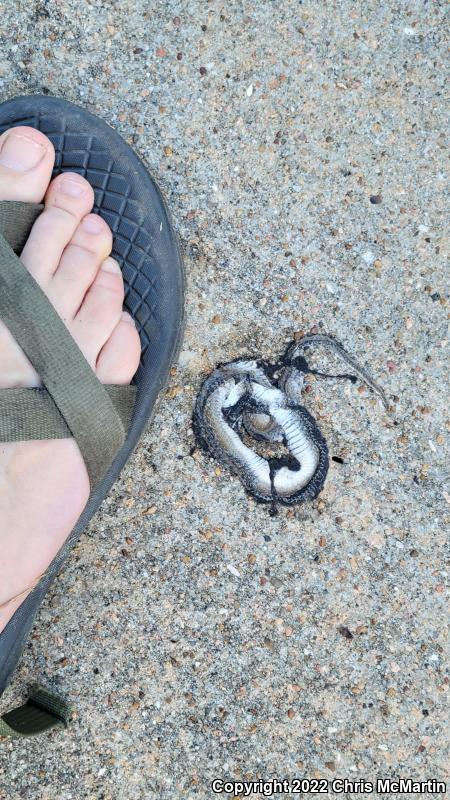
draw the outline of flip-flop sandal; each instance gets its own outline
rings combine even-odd
[[[166,384],[169,371],[178,354],[183,330],[184,271],[175,233],[160,190],[139,158],[115,131],[87,111],[61,99],[47,96],[19,97],[0,104],[0,134],[11,126],[26,125],[40,130],[51,139],[57,153],[53,176],[68,170],[77,172],[87,179],[95,191],[94,209],[112,228],[114,242],[112,255],[122,267],[126,293],[125,308],[134,318],[141,338],[142,352],[139,369],[130,388],[101,385],[49,301],[18,258],[33,223],[44,206],[18,202],[0,202],[0,316],[22,348],[40,376],[44,388],[0,390],[0,442],[74,437],[83,455],[91,481],[91,496],[77,524],[43,577],[15,613],[0,636],[0,696],[5,689],[16,666],[40,604],[78,538],[99,507],[135,447],[152,414],[158,394]],[[33,691],[26,704],[0,717],[0,736],[31,736],[67,723],[68,705],[42,688]]]

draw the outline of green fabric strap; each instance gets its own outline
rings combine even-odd
[[[7,442],[46,439],[59,439],[71,437],[71,432],[50,394],[44,388],[32,388],[30,389],[8,389],[0,391],[0,442]],[[120,418],[125,429],[129,428],[136,399],[136,387],[130,385],[124,386],[105,385],[104,388]]]
[[[4,714],[0,719],[0,737],[28,737],[38,735],[56,728],[67,728],[72,708],[64,699],[35,684],[31,689],[29,698],[25,704]]]
[[[100,482],[123,444],[125,437],[125,427],[110,395],[97,378],[57,313],[37,283],[17,256],[5,237],[6,234],[13,246],[18,247],[23,240],[25,228],[30,226],[30,221],[41,209],[34,204],[6,203],[0,205],[0,317],[23,350],[39,375],[43,385],[64,420],[66,426],[77,442],[87,467],[92,489]],[[19,425],[23,429],[34,430],[33,414],[38,406],[37,396],[34,392],[35,401],[24,403],[25,414],[30,416]],[[11,404],[9,389],[0,391],[1,404],[0,413]],[[53,421],[48,429],[41,427],[41,438],[52,438]],[[15,439],[20,438],[20,430],[15,433]],[[46,401],[47,412],[52,405]]]
[[[43,204],[30,203],[26,203],[18,201],[0,201],[0,234],[2,234],[17,255],[20,255],[28,237],[31,227],[44,208]]]

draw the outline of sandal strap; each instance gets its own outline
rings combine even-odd
[[[42,384],[78,445],[85,462],[92,490],[100,483],[124,443],[126,434],[124,424],[108,392],[97,378],[61,319],[39,286],[14,251],[13,246],[18,247],[23,240],[25,228],[29,231],[31,219],[39,214],[36,204],[14,203],[11,209],[9,201],[0,203],[0,235],[0,317],[22,349],[40,377]],[[0,397],[6,398],[11,390],[0,390]],[[41,432],[47,438],[51,437],[51,427]],[[13,247],[7,240],[5,234],[10,237]],[[20,430],[15,437],[20,439]],[[5,399],[4,404],[11,402]]]
[[[26,703],[0,716],[0,737],[28,737],[38,735],[56,728],[64,728],[68,726],[72,708],[66,700],[38,685],[34,685],[30,690],[30,694]]]
[[[49,439],[57,439],[70,438],[72,434],[70,429],[51,396],[45,388],[32,388],[28,389],[6,389],[0,391],[0,442],[6,442]],[[137,389],[132,385],[121,386],[109,385],[103,385],[125,429],[129,429],[135,404]]]
[[[31,203],[27,203],[19,201],[0,201],[0,234],[2,234],[17,255],[20,255],[26,242],[32,226],[45,207],[43,204]]]

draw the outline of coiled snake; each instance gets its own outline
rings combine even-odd
[[[389,407],[384,392],[373,380],[365,369],[332,336],[311,334],[290,345],[278,364],[271,365],[255,360],[238,360],[217,367],[204,382],[196,401],[193,418],[195,435],[201,447],[238,476],[247,492],[260,502],[290,506],[316,498],[323,487],[329,464],[327,444],[314,418],[300,403],[305,374],[312,372],[325,377],[347,378],[356,381],[355,375],[342,375],[332,376],[310,369],[303,355],[304,351],[315,346],[322,346],[332,351],[351,366],[354,373]],[[286,457],[263,457],[242,440],[242,435],[268,443],[283,442],[290,453]]]

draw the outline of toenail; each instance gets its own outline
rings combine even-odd
[[[24,172],[38,165],[48,150],[43,144],[37,142],[32,138],[26,134],[18,133],[14,131],[6,135],[1,145],[0,156],[0,164],[18,172]]]
[[[121,320],[128,323],[134,325],[132,326],[136,327],[136,323],[135,320],[129,313],[124,311],[121,316]]]
[[[121,270],[119,264],[112,258],[109,257],[103,261],[102,266],[102,270],[112,273],[120,274]]]
[[[96,215],[92,215],[84,218],[82,224],[83,229],[87,232],[93,234],[98,234],[104,230],[104,224],[100,217]]]
[[[86,191],[87,187],[86,183],[84,179],[73,176],[68,176],[68,175],[61,178],[60,185],[60,189],[62,193],[71,197],[79,197]]]

